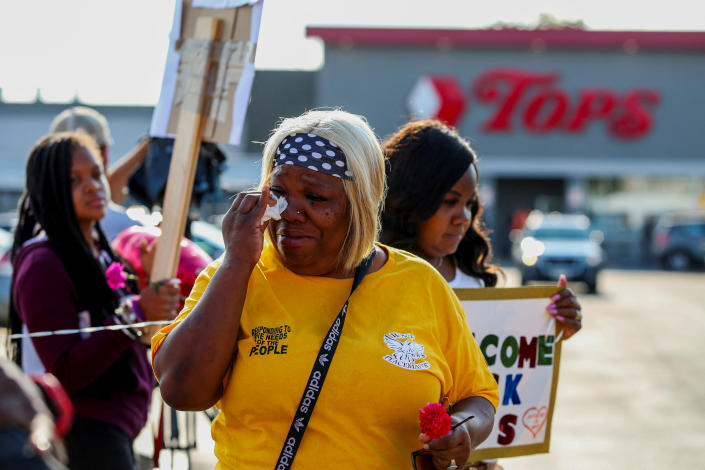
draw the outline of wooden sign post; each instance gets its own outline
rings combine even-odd
[[[254,58],[262,8],[262,0],[177,0],[170,44],[160,98],[153,114],[150,136],[175,138],[165,193],[160,237],[156,250],[149,281],[153,282],[176,277],[181,244],[188,214],[201,141],[239,143],[240,136],[254,76]],[[154,433],[153,467],[158,468],[160,451],[164,443],[161,429],[164,403],[155,407],[159,430]],[[168,448],[189,451],[191,445],[173,447],[174,442],[166,442]],[[144,333],[150,338],[158,327]],[[190,435],[188,420],[186,435]]]
[[[191,63],[192,68],[189,72],[188,84],[181,109],[164,199],[162,233],[156,248],[155,258],[150,280],[154,282],[167,278],[173,278],[177,271],[181,240],[184,232],[201,141],[201,135],[208,72],[211,65],[210,54],[210,47],[205,47],[206,56],[198,58]],[[199,40],[213,41],[218,39],[220,19],[212,17],[199,17],[196,24],[195,38]]]

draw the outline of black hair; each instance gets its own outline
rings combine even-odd
[[[435,120],[411,121],[404,125],[384,143],[383,150],[386,160],[386,169],[388,189],[382,216],[382,233],[380,239],[383,243],[409,251],[414,252],[419,225],[433,216],[441,205],[446,194],[472,165],[479,176],[476,155],[470,146],[453,128]],[[470,227],[452,258],[463,273],[482,279],[488,288],[497,284],[499,268],[489,263],[493,252],[488,238],[489,233],[481,217],[483,206],[477,197],[472,203],[472,217]]]
[[[77,296],[77,311],[89,310],[92,325],[103,325],[105,320],[119,305],[119,295],[108,286],[103,268],[93,254],[79,226],[74,207],[70,180],[73,155],[76,149],[82,148],[100,159],[96,145],[89,137],[76,133],[59,133],[42,137],[30,150],[26,166],[26,184],[18,205],[19,218],[14,234],[11,258],[13,262],[20,249],[26,241],[44,232],[52,249],[57,253],[74,284]],[[113,260],[119,261],[100,226],[96,222],[97,247],[108,254]],[[15,309],[11,293],[9,321],[12,335],[21,332],[22,323]],[[16,362],[20,361],[19,341],[9,345],[11,356]]]

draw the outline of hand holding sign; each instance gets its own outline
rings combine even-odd
[[[551,297],[551,302],[547,308],[548,313],[556,319],[563,327],[562,336],[564,340],[569,338],[582,328],[582,318],[581,307],[573,291],[567,287],[566,275],[561,275],[558,282],[558,286],[561,290]]]

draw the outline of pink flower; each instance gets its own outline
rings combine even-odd
[[[128,279],[128,275],[124,271],[124,264],[117,262],[112,262],[106,270],[105,275],[107,279],[108,286],[112,289],[122,288],[126,285],[125,281]]]
[[[438,439],[448,434],[451,429],[451,417],[440,403],[428,403],[424,408],[419,410],[419,416],[421,432],[431,439]]]

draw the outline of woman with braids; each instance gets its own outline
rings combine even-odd
[[[387,162],[386,168],[388,189],[382,217],[382,243],[409,251],[425,259],[434,267],[453,288],[495,287],[502,272],[498,267],[490,263],[492,249],[482,219],[482,206],[477,193],[479,174],[477,158],[469,144],[452,128],[439,121],[421,120],[407,123],[385,142],[383,149]],[[546,309],[564,328],[564,340],[580,330],[582,316],[579,303],[571,290],[564,287]],[[470,467],[484,470],[498,468],[496,462],[477,462]],[[566,287],[565,277],[561,276],[559,286]]]
[[[86,134],[61,133],[43,137],[32,148],[27,162],[25,191],[19,203],[19,220],[12,249],[13,275],[10,313],[12,333],[26,333],[134,323],[140,320],[166,320],[174,317],[179,300],[177,287],[166,281],[152,285],[136,296],[137,286],[129,280],[125,286],[109,285],[105,272],[110,264],[118,260],[98,223],[106,214],[109,192],[95,143]],[[141,339],[141,330],[128,328],[27,338],[11,344],[11,355],[29,373],[50,372],[58,378],[73,402],[76,416],[71,430],[65,439],[70,469],[134,469],[132,442],[146,421],[154,381],[146,351],[147,337]]]

